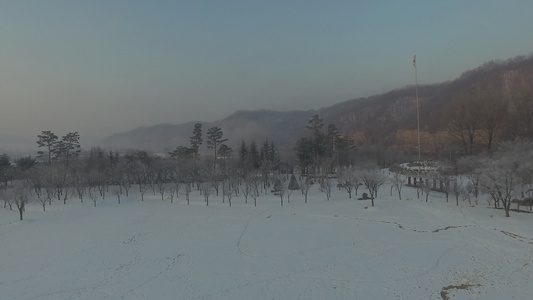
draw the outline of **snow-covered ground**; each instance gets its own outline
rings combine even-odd
[[[255,208],[251,199],[246,205],[242,196],[233,198],[231,208],[220,197],[212,196],[208,207],[196,191],[189,206],[182,197],[173,203],[152,195],[141,202],[139,196],[131,195],[119,204],[111,194],[95,208],[89,199],[82,204],[73,197],[65,206],[58,200],[43,213],[39,205],[29,205],[23,221],[18,221],[18,212],[0,208],[0,299],[317,299],[533,299],[533,214],[511,212],[511,218],[505,218],[503,211],[487,208],[484,201],[474,208],[463,202],[458,208],[451,198],[449,204],[439,194],[431,194],[429,204],[416,198],[416,191],[403,188],[403,200],[398,200],[396,193],[389,197],[389,186],[381,187],[375,207],[370,207],[370,201],[349,200],[346,192],[335,190],[330,201],[313,186],[307,205],[297,190],[291,195],[290,202],[280,206],[279,196],[261,195]]]

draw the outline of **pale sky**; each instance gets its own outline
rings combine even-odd
[[[238,110],[270,109],[277,110],[300,110],[317,109],[347,100],[386,92],[392,89],[414,84],[413,55],[417,55],[418,82],[423,84],[453,80],[466,71],[494,59],[504,59],[533,53],[532,20],[533,1],[492,0],[400,1],[317,1],[311,0],[171,1],[55,0],[37,1],[1,0],[0,8],[0,135],[19,136],[35,140],[41,130],[51,130],[60,136],[77,130],[80,134],[82,146],[115,133],[160,123],[177,124],[190,121],[213,121],[221,119]]]

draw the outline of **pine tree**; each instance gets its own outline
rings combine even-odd
[[[81,151],[80,149],[79,138],[80,138],[78,132],[69,133],[63,136],[61,140],[57,142],[55,152],[55,158],[64,157],[65,161],[65,164],[68,168],[70,158],[74,156],[78,156]]]
[[[193,134],[190,138],[190,142],[191,146],[190,148],[194,156],[195,161],[197,160],[199,153],[199,148],[202,144],[203,143],[202,132],[202,124],[200,123],[196,123],[193,130]]]
[[[207,134],[207,147],[210,149],[214,149],[214,169],[216,166],[216,162],[218,157],[217,152],[219,146],[228,140],[229,139],[223,139],[223,133],[221,128],[216,126],[208,129]]]
[[[239,168],[243,169],[247,168],[247,162],[249,154],[248,152],[248,148],[245,142],[243,140],[239,149]]]
[[[47,157],[47,161],[46,161],[49,166],[51,166],[52,158],[52,154],[56,152],[57,152],[57,144],[58,138],[55,134],[50,131],[42,131],[42,133],[38,136],[39,140],[37,141],[38,147],[43,147],[48,151],[38,151],[38,157],[41,158]]]
[[[7,183],[10,179],[11,163],[11,159],[8,155],[4,153],[5,154],[0,155],[0,182],[4,183],[4,184],[7,188]]]
[[[289,190],[297,190],[301,188],[299,186],[297,180],[294,174],[292,174],[290,178],[289,184],[288,187]]]
[[[252,141],[250,145],[249,154],[249,159],[251,163],[251,165],[254,170],[258,170],[259,169],[261,164],[260,159],[260,155],[256,145],[255,141]]]

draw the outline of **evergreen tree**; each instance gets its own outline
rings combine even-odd
[[[313,143],[310,139],[303,137],[305,138],[300,138],[296,143],[294,150],[296,153],[297,158],[299,159],[301,171],[303,173],[308,173],[308,168],[312,161],[313,157]]]
[[[218,157],[217,153],[218,147],[222,144],[228,140],[229,139],[223,139],[223,132],[221,128],[216,126],[208,129],[207,134],[207,147],[210,149],[214,149],[214,167],[215,169],[217,159]]]
[[[30,169],[31,168],[36,164],[36,159],[31,157],[32,156],[26,156],[15,160],[15,163],[18,169],[23,172]]]
[[[292,174],[290,178],[289,184],[288,187],[289,190],[296,190],[300,189],[300,186],[299,186],[296,178],[294,174]]]
[[[62,139],[56,142],[54,153],[55,159],[63,158],[67,167],[68,167],[70,158],[74,156],[78,156],[81,151],[80,149],[79,138],[80,138],[78,132],[69,133],[62,137]]]
[[[242,141],[239,150],[239,168],[243,169],[244,170],[247,166],[247,162],[249,155],[248,147],[244,141]]]
[[[190,138],[190,142],[191,146],[190,148],[194,156],[195,161],[197,160],[199,153],[199,148],[202,144],[203,143],[202,132],[202,124],[200,123],[196,123],[193,130],[193,134]]]
[[[0,182],[4,183],[5,186],[7,186],[7,182],[12,179],[11,178],[11,168],[12,170],[11,163],[11,159],[8,155],[4,153],[5,154],[0,155]]]
[[[258,170],[260,168],[261,164],[260,158],[260,154],[257,148],[255,141],[252,141],[250,145],[249,154],[249,160],[251,163],[251,165],[254,170]]]
[[[55,134],[50,131],[42,131],[42,133],[38,136],[39,140],[37,141],[38,147],[43,147],[47,150],[45,151],[38,151],[38,158],[45,158],[48,165],[51,166],[52,158],[52,154],[56,152],[57,152],[57,144],[58,138]]]

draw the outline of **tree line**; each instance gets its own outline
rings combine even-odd
[[[285,196],[288,202],[291,192],[299,189],[307,202],[307,192],[315,181],[320,183],[320,189],[329,197],[334,183],[327,175],[333,173],[343,160],[339,154],[347,143],[333,125],[329,125],[327,135],[321,131],[321,119],[314,115],[307,127],[313,132],[310,137],[300,139],[296,144],[295,153],[313,158],[306,161],[280,157],[277,148],[272,141],[266,140],[259,144],[254,141],[242,142],[237,152],[227,145],[221,127],[210,127],[204,136],[201,122],[195,124],[188,145],[181,145],[167,155],[156,155],[137,150],[121,153],[96,147],[82,153],[78,132],[68,133],[60,138],[52,131],[43,131],[37,137],[38,152],[36,157],[27,156],[12,161],[6,154],[0,155],[0,179],[2,183],[0,195],[5,207],[18,208],[22,220],[26,204],[32,201],[39,203],[44,212],[54,199],[64,202],[76,197],[82,202],[90,199],[96,207],[98,199],[113,196],[120,203],[122,197],[128,195],[132,187],[137,188],[142,200],[149,191],[173,202],[181,190],[188,204],[191,191],[199,191],[207,206],[211,195],[221,196],[230,206],[233,196],[244,196],[245,202],[252,198],[256,206],[258,196],[271,192],[279,195],[282,206]],[[307,139],[311,147],[299,147],[300,142]],[[297,174],[298,163],[306,163]],[[206,152],[199,151],[205,140]],[[312,174],[307,174],[310,166],[314,166]]]

